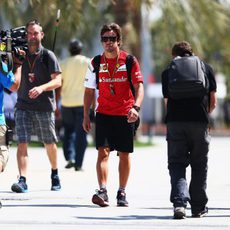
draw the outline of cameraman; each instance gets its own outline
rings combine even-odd
[[[55,131],[55,119],[54,112],[56,108],[55,95],[55,89],[61,86],[61,70],[55,54],[42,46],[42,39],[44,38],[44,34],[41,24],[36,20],[31,20],[26,25],[28,48],[25,60],[22,66],[22,80],[18,91],[18,95],[15,112],[15,124],[16,136],[18,144],[17,153],[17,159],[19,172],[20,176],[17,183],[14,183],[11,188],[12,192],[23,193],[28,191],[27,181],[26,181],[28,165],[28,144],[30,143],[32,134],[37,135],[39,141],[44,144],[47,153],[51,168],[51,190],[56,191],[60,190],[61,186],[58,173],[57,150],[56,142],[58,141]]]
[[[5,62],[1,61],[0,64],[0,173],[3,172],[8,161],[9,155],[9,143],[8,145],[9,140],[7,136],[8,131],[5,119],[4,112],[3,97],[4,99],[4,87],[12,92],[16,91],[19,87],[21,80],[21,64],[18,59],[14,58],[14,75],[12,71],[8,72],[8,68]],[[0,201],[0,209],[2,205]],[[22,54],[24,54],[24,51],[22,51]]]

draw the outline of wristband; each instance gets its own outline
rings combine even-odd
[[[131,108],[134,108],[138,113],[140,111],[140,107],[136,105],[132,105],[134,106]]]

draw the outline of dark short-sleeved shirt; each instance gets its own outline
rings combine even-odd
[[[57,59],[55,55],[52,51],[48,50],[44,51],[42,46],[38,54],[27,54],[26,58],[22,66],[22,72],[21,83],[18,92],[18,97],[16,105],[16,108],[24,110],[42,111],[46,112],[51,111],[55,111],[56,107],[55,94],[55,90],[44,92],[35,99],[29,98],[29,91],[34,87],[44,84],[48,83],[51,79],[51,74],[56,73],[61,73],[61,69]],[[33,81],[28,77],[31,72],[35,75]]]
[[[214,72],[211,66],[204,62],[205,66],[205,70],[209,83],[209,92],[208,94],[202,98],[182,99],[174,99],[170,98],[168,91],[168,68],[165,69],[162,73],[162,91],[164,98],[168,98],[167,108],[167,112],[165,120],[166,123],[171,122],[184,122],[188,121],[197,122],[201,122],[208,123],[209,121],[209,117],[207,109],[209,105],[209,94],[210,92],[215,91],[217,87]]]

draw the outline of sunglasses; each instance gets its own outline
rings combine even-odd
[[[110,41],[111,42],[116,42],[117,38],[116,36],[103,36],[102,38],[101,36],[101,41],[104,42]]]

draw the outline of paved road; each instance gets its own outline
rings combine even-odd
[[[88,148],[86,154],[84,164],[84,171],[80,172],[76,172],[72,169],[68,170],[64,168],[65,163],[61,149],[59,149],[59,154],[60,172],[63,189],[59,192],[50,191],[50,171],[47,157],[43,148],[30,148],[29,152],[30,158],[30,163],[28,179],[29,192],[25,194],[16,194],[11,192],[10,187],[17,179],[16,149],[12,147],[10,160],[6,172],[0,175],[0,198],[4,206],[0,210],[0,230],[19,229],[54,229],[97,230],[120,229],[133,230],[137,229],[176,230],[222,229],[230,230],[230,165],[229,138],[212,138],[210,155],[209,160],[209,179],[208,183],[209,205],[209,215],[201,219],[190,218],[190,209],[188,208],[187,212],[188,218],[184,220],[172,220],[172,207],[169,201],[169,194],[170,190],[166,159],[166,143],[164,137],[154,137],[153,140],[155,147],[137,148],[132,157],[132,170],[129,183],[127,190],[127,197],[130,204],[128,208],[116,207],[116,192],[118,185],[118,180],[117,167],[118,159],[113,153],[110,158],[110,171],[108,188],[110,201],[110,206],[106,208],[101,208],[96,206],[91,203],[91,197],[97,187],[97,181],[95,171],[96,153],[94,148]]]

